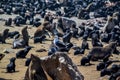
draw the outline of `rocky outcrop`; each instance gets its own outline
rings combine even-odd
[[[26,80],[84,80],[84,76],[78,71],[77,67],[67,55],[67,53],[59,52],[56,53],[48,57],[42,58],[41,59],[38,57],[34,55],[31,55],[31,62],[26,72],[25,79]],[[37,74],[38,77],[39,75],[39,78],[35,78]],[[40,78],[42,77],[43,79]]]

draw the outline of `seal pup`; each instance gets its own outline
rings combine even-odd
[[[15,72],[15,66],[16,68],[15,62],[16,58],[14,57],[13,56],[10,60],[10,62],[7,66],[7,69],[6,67],[7,72],[12,73],[10,72]]]
[[[8,38],[9,29],[4,29],[2,34],[1,32],[0,34],[0,42],[2,43],[6,43],[6,39]]]

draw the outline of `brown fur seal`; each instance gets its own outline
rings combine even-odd
[[[80,10],[78,14],[78,19],[80,19],[83,18],[81,19],[85,18],[86,15],[89,15],[89,13],[92,9],[94,4],[93,2],[91,3],[85,8]]]
[[[118,12],[114,12],[112,16],[114,19],[115,25],[119,25],[120,19],[120,13]]]
[[[84,9],[88,12],[89,12],[93,9],[94,5],[94,2],[93,2],[89,3],[89,5]]]
[[[91,51],[90,51],[88,55],[91,56],[91,60],[98,60],[99,59],[108,60],[108,59],[113,52],[116,46],[116,42],[112,42],[107,45],[108,46],[102,47],[93,47]]]
[[[38,27],[34,34],[34,38],[37,37],[39,37],[43,35],[44,33],[43,26],[42,25]]]
[[[9,29],[6,29],[2,32],[4,33],[0,33],[0,42],[5,43],[7,43],[5,41],[8,36]]]
[[[48,33],[48,31],[51,32],[51,27],[53,26],[49,23],[51,22],[45,21],[42,25],[38,27],[34,34],[34,39],[36,37],[40,37],[45,34],[48,34],[50,36]]]
[[[115,19],[113,17],[109,16],[108,17],[107,21],[103,29],[103,33],[104,32],[110,33],[114,27],[115,25]]]
[[[44,21],[48,21],[52,23],[53,21],[53,17],[52,13],[48,12],[44,17]]]
[[[50,33],[52,30],[52,25],[49,21],[45,21],[43,24],[43,28],[44,30],[48,30]]]
[[[29,44],[29,35],[27,30],[28,26],[24,27],[21,31],[23,38],[24,42],[25,40],[25,45],[28,46]]]

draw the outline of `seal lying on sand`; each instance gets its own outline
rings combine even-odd
[[[116,42],[112,42],[107,45],[108,46],[102,47],[93,47],[93,48],[89,53],[88,55],[91,56],[91,60],[95,60],[102,59],[106,61],[107,61],[110,56],[113,52],[116,46]]]
[[[90,64],[90,60],[95,61],[99,60],[100,59],[101,59],[105,62],[107,62],[110,56],[113,52],[116,47],[116,42],[112,42],[107,45],[108,46],[102,47],[93,47],[93,48],[86,57],[83,57],[80,62],[81,62],[81,66],[82,64],[83,66],[87,64],[87,63]]]
[[[47,32],[51,30],[48,30],[53,26],[50,26],[49,22],[44,22],[42,25],[37,28],[34,34],[34,38],[44,36],[42,35],[46,34],[50,37],[49,33]]]
[[[24,39],[17,39],[16,40],[17,36],[15,37],[13,42],[13,46],[14,50],[16,48],[22,48],[26,46],[29,46],[29,35],[27,30],[28,26],[27,26],[25,27],[21,30],[21,31],[23,38]],[[19,38],[19,35],[18,36]]]
[[[25,58],[27,54],[28,54],[31,49],[31,48],[32,47],[28,46],[23,50],[21,50],[16,53],[16,58]]]
[[[16,49],[17,48],[21,48],[25,47],[25,41],[22,39],[15,39],[13,42],[13,47],[11,48]]]

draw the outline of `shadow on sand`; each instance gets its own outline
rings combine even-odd
[[[11,80],[13,79],[8,79],[0,78],[0,80]]]
[[[16,73],[20,71],[10,72],[6,72],[2,71],[2,73],[10,74],[11,73]],[[0,80],[1,80],[1,79],[0,78]]]

